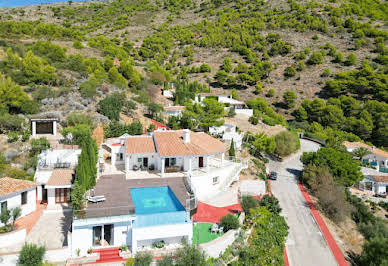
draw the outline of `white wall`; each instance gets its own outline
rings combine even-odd
[[[54,205],[56,204],[55,199],[55,188],[48,188],[47,191],[47,199],[48,205]]]
[[[377,189],[376,193],[384,193],[388,192],[388,189],[385,188],[388,186],[388,183],[377,183],[376,186],[376,191]]]
[[[12,210],[13,208],[20,207],[22,211],[20,218],[26,215],[27,215],[36,210],[36,192],[35,187],[34,189],[27,192],[27,203],[23,205],[21,203],[21,192],[10,196],[11,197],[5,198],[0,200],[0,205],[1,203],[2,202],[7,201],[7,206],[8,210]],[[1,226],[5,225],[0,222],[0,226]]]
[[[135,253],[137,249],[142,247],[138,245],[150,245],[154,242],[162,240],[169,241],[169,243],[173,243],[179,238],[179,244],[181,238],[184,237],[191,243],[193,230],[192,227],[192,223],[187,223],[183,224],[178,224],[158,226],[147,227],[139,228],[133,228],[132,231],[132,252]]]
[[[11,233],[0,234],[0,248],[4,248],[19,243],[24,242],[26,237],[26,229],[20,229],[22,230],[15,231],[9,232]]]
[[[253,115],[253,109],[235,109],[235,113],[237,114],[241,114],[244,115],[249,116],[249,117]]]
[[[222,188],[221,186],[232,173],[235,173],[236,164],[231,165],[216,169],[212,169],[212,170],[202,175],[191,175],[191,181],[196,190],[196,195],[198,199],[206,199],[211,195],[220,191]],[[215,177],[218,176],[218,183],[213,184],[213,177]]]
[[[151,167],[149,166],[154,165],[155,169],[158,169],[158,167],[160,163],[157,162],[158,158],[157,154],[155,153],[151,153],[153,154],[127,154],[126,157],[127,162],[126,163],[126,170],[133,170],[133,166],[135,165],[139,166],[140,164],[138,161],[139,158],[143,158],[147,157],[148,159],[148,167]]]

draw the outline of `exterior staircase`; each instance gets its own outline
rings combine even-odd
[[[119,248],[117,247],[111,247],[113,248],[108,248],[96,249],[91,252],[95,253],[99,253],[100,257],[95,263],[103,263],[116,262],[125,261],[127,260],[120,256],[119,255]]]

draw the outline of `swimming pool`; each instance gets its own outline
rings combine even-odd
[[[171,212],[177,212],[184,211],[183,207],[171,189],[167,186],[162,186],[160,187],[132,188],[130,190],[132,200],[135,206],[135,211],[136,215],[141,214],[151,214]]]

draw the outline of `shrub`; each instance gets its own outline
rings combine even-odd
[[[272,87],[271,89],[269,89],[266,95],[268,97],[273,97],[275,95],[275,91]]]
[[[205,266],[207,265],[206,260],[205,253],[195,246],[191,246],[185,245],[184,247],[177,250],[174,255],[176,257],[175,261],[175,265],[185,265],[190,266],[188,265],[197,266]]]
[[[93,125],[93,119],[89,115],[80,113],[72,112],[66,119],[66,126],[72,126],[83,125],[87,125],[91,127],[92,129]]]
[[[287,77],[291,77],[295,76],[297,72],[295,68],[296,67],[290,66],[288,67],[284,70],[284,76]]]
[[[271,212],[275,214],[279,214],[281,211],[282,210],[279,204],[279,202],[277,198],[271,195],[266,195],[259,200],[259,204],[260,206],[264,206]]]
[[[45,253],[45,247],[41,246],[38,246],[34,244],[25,243],[22,248],[22,249],[19,254],[18,265],[42,265],[42,261]]]
[[[285,105],[287,109],[293,108],[295,106],[296,102],[297,96],[295,92],[291,90],[288,90],[284,92],[283,96],[283,100]]]
[[[323,63],[324,59],[324,58],[321,52],[314,51],[308,60],[307,63],[311,65],[314,65]]]
[[[200,68],[200,72],[202,73],[211,72],[211,67],[207,64],[203,63],[205,64],[201,64]]]
[[[13,132],[9,132],[7,138],[8,136],[8,142],[13,143],[11,142],[15,142],[19,140],[19,132],[15,131],[11,131]]]
[[[321,75],[321,77],[329,77],[331,73],[329,68],[325,68]]]
[[[349,66],[356,65],[357,63],[357,59],[356,55],[355,55],[352,53],[348,55],[345,61],[345,65]]]
[[[74,41],[73,46],[73,47],[77,49],[81,49],[84,48],[83,44],[79,41],[78,40]]]
[[[220,224],[223,228],[224,226],[224,232],[228,232],[227,231],[239,228],[240,225],[239,224],[238,218],[234,215],[232,214],[227,214],[221,218]]]
[[[151,253],[147,252],[138,252],[136,255],[135,259],[134,266],[149,266],[151,263],[153,259],[153,257]]]
[[[31,147],[30,152],[34,155],[39,154],[42,150],[46,150],[50,148],[50,142],[44,137],[42,137],[38,139],[32,139],[30,143]]]
[[[120,118],[120,113],[124,104],[126,98],[125,95],[117,92],[106,97],[98,103],[98,112],[106,116],[110,119],[117,120]]]
[[[246,215],[249,215],[250,213],[250,209],[254,209],[258,207],[259,205],[259,200],[251,196],[242,196],[241,204],[242,208]]]
[[[276,144],[275,153],[276,154],[281,157],[285,157],[298,150],[300,146],[300,142],[299,137],[295,134],[289,131],[284,131],[275,136],[275,140]]]
[[[258,118],[254,116],[250,116],[252,117],[249,117],[249,122],[254,125],[257,125],[258,123]]]
[[[157,266],[169,266],[174,265],[174,260],[172,255],[168,254],[167,255],[163,255],[161,259],[157,262]]]
[[[6,226],[7,226],[11,217],[11,215],[10,210],[6,209],[3,209],[1,212],[0,217],[0,221]]]

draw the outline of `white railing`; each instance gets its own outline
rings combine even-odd
[[[186,211],[190,211],[196,208],[197,206],[197,199],[196,195],[197,195],[196,189],[191,180],[190,174],[187,174],[186,177],[187,185],[189,186],[189,190],[190,188],[192,194],[190,198],[186,200]]]

